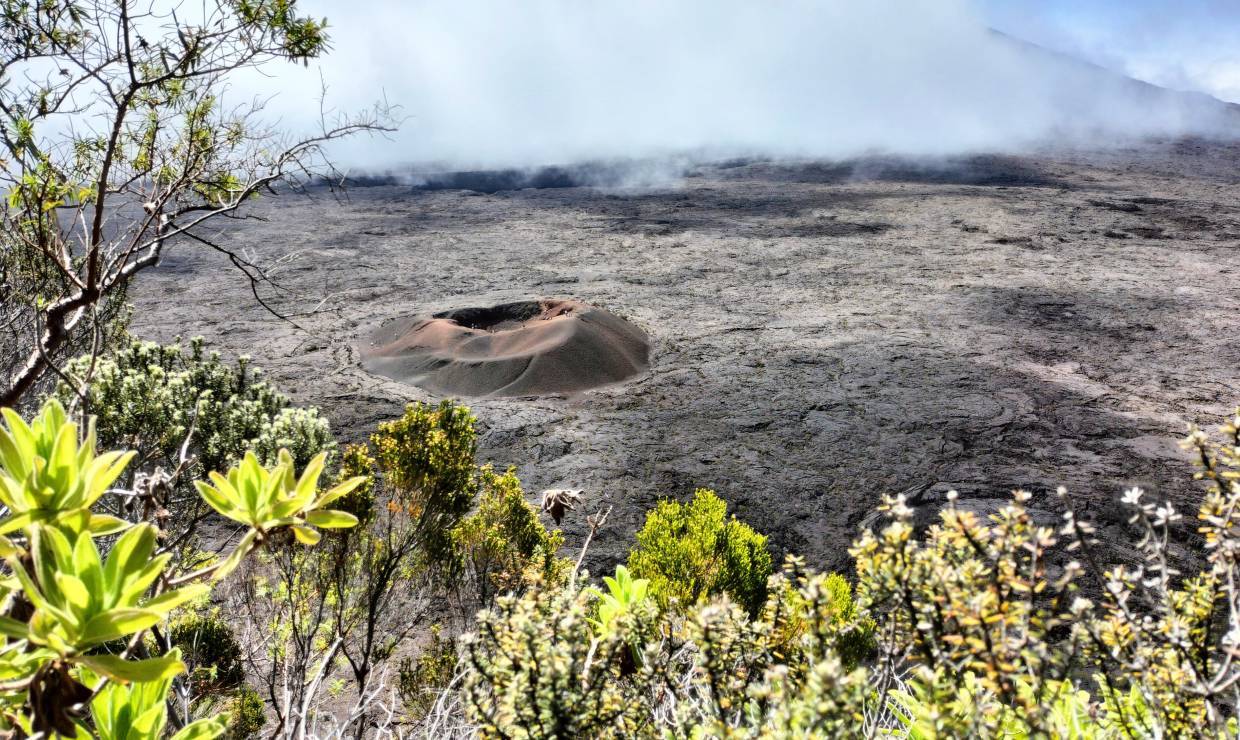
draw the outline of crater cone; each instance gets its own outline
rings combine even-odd
[[[607,311],[579,301],[545,299],[511,303],[490,307],[462,308],[427,316],[396,320],[380,328],[362,350],[362,364],[370,372],[446,395],[482,397],[569,395],[632,378],[648,369],[649,343],[643,330]]]

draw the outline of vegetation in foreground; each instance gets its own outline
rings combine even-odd
[[[918,532],[903,500],[886,500],[887,525],[858,535],[852,574],[821,574],[794,557],[774,567],[765,538],[727,513],[724,502],[707,489],[651,510],[625,562],[599,581],[562,553],[563,535],[544,526],[513,474],[477,465],[474,419],[458,404],[411,405],[403,417],[380,426],[367,444],[338,449],[317,413],[297,412],[247,366],[176,348],[136,344],[104,360],[81,404],[108,404],[86,424],[76,424],[55,397],[28,423],[6,408],[0,434],[0,496],[9,513],[0,521],[4,559],[0,705],[9,732],[73,737],[368,736],[388,733],[488,737],[1186,737],[1234,735],[1237,683],[1236,509],[1240,502],[1240,418],[1225,427],[1221,443],[1196,430],[1185,443],[1199,461],[1205,495],[1198,515],[1204,567],[1183,575],[1169,565],[1169,534],[1181,515],[1133,490],[1124,495],[1141,542],[1139,563],[1104,568],[1089,524],[1076,517],[1068,493],[1059,491],[1064,517],[1056,527],[1033,521],[1025,491],[987,517],[950,498],[933,526]],[[266,461],[251,450],[284,428],[283,447]],[[227,472],[199,471],[197,451],[216,456]],[[131,440],[139,451],[98,451],[99,440]],[[178,357],[173,383],[146,383]],[[606,524],[601,513],[588,517],[592,531]],[[205,423],[212,410],[231,422]]]
[[[0,181],[7,197],[0,230],[0,504],[0,729],[13,737],[138,738],[349,737],[392,735],[513,737],[1229,737],[1240,734],[1240,614],[1236,567],[1240,497],[1240,417],[1224,428],[1220,443],[1195,430],[1187,440],[1206,490],[1197,516],[1203,566],[1181,574],[1171,566],[1171,534],[1182,515],[1132,489],[1123,497],[1139,535],[1137,563],[1102,564],[1091,529],[1061,491],[1062,522],[1035,521],[1025,491],[988,516],[949,500],[934,526],[918,531],[905,501],[887,500],[888,523],[853,542],[854,572],[824,575],[792,557],[775,569],[764,537],[726,513],[726,503],[708,490],[652,510],[625,563],[599,582],[563,555],[564,537],[544,525],[513,474],[477,465],[473,418],[458,404],[415,405],[360,444],[339,449],[317,411],[297,408],[242,360],[233,365],[201,348],[131,343],[125,336],[127,290],[173,239],[221,252],[255,285],[270,281],[261,268],[198,232],[210,220],[234,214],[259,193],[324,169],[321,145],[343,136],[388,128],[388,109],[327,125],[302,140],[285,140],[258,124],[256,108],[224,108],[219,100],[233,74],[278,60],[306,61],[328,48],[324,22],[300,15],[295,0],[208,0],[192,22],[157,0],[0,0]],[[607,519],[600,511],[586,519],[592,535]],[[73,115],[100,125],[62,126]],[[569,502],[549,507],[557,524]]]

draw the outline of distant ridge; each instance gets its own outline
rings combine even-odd
[[[1149,96],[1152,102],[1172,103],[1216,109],[1238,117],[1236,122],[1240,124],[1240,104],[1231,103],[1199,91],[1180,90],[1156,85],[1066,53],[1049,48],[996,29],[990,28],[990,33],[995,37],[1045,62],[1057,65],[1067,71],[1094,76],[1100,85],[1112,85],[1118,83],[1140,96]]]

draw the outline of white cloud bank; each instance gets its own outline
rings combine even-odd
[[[339,149],[336,156],[353,166],[372,169],[398,168],[411,163],[438,162],[461,168],[557,164],[597,158],[654,156],[685,151],[840,157],[874,150],[923,155],[1018,149],[1048,141],[1219,131],[1222,124],[1212,104],[1156,95],[1113,77],[992,34],[969,0],[480,0],[302,0],[303,9],[330,18],[334,53],[309,69],[284,68],[272,79],[245,81],[238,93],[278,92],[271,106],[288,128],[317,115],[320,74],[329,86],[329,104],[338,109],[362,108],[383,93],[410,117],[393,140],[356,141]]]

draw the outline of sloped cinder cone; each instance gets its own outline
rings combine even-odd
[[[568,395],[631,378],[648,369],[649,344],[644,331],[607,311],[573,300],[536,300],[482,308],[459,309],[434,315],[394,321],[381,328],[362,349],[363,366],[370,372],[446,395],[477,397]]]

